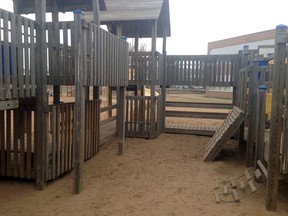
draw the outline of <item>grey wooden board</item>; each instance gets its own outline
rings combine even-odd
[[[226,119],[220,127],[206,145],[205,150],[204,161],[213,161],[222,149],[226,141],[228,141],[235,132],[240,125],[242,124],[246,117],[245,113],[239,108],[235,106],[229,113]]]
[[[217,129],[217,127],[211,127],[209,126],[205,127],[193,125],[187,125],[171,124],[167,124],[165,128],[165,133],[185,134],[195,135],[212,136],[214,136],[213,135]]]

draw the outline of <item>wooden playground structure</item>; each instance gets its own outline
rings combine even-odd
[[[117,135],[119,139],[119,155],[124,153],[125,136],[129,137],[155,139],[163,132],[212,136],[205,149],[205,161],[213,161],[224,145],[226,140],[233,136],[239,139],[239,148],[245,147],[244,135],[247,130],[246,165],[254,167],[260,166],[267,180],[267,196],[266,209],[276,210],[279,177],[288,174],[288,94],[284,87],[288,85],[286,74],[287,70],[287,56],[288,30],[286,26],[277,26],[276,33],[274,64],[268,64],[269,60],[258,55],[257,50],[242,50],[236,55],[166,56],[166,38],[170,35],[169,0],[150,0],[159,3],[158,14],[148,13],[139,18],[136,10],[126,17],[128,11],[108,12],[104,1],[72,1],[66,5],[59,0],[35,1],[35,6],[32,1],[14,1],[14,14],[0,9],[0,66],[1,70],[0,79],[0,176],[35,180],[37,188],[43,189],[48,181],[53,180],[74,169],[73,193],[80,193],[83,183],[83,162],[99,153],[101,142],[100,135],[101,129],[110,132],[105,135],[109,139]],[[233,88],[233,100],[232,104],[166,101],[166,88],[172,86],[220,86]],[[164,121],[168,117],[221,119],[225,122],[220,128],[184,125],[169,125]],[[75,101],[60,103],[60,90],[61,86],[72,86],[75,90]],[[270,121],[270,130],[265,129],[265,117],[266,91],[272,91],[272,113]],[[139,41],[141,37],[151,38],[151,52],[138,52]],[[74,21],[58,22],[58,11],[74,11]],[[186,111],[173,110],[177,108],[218,109],[233,110],[225,113],[217,112]],[[109,89],[107,106],[101,106],[100,88],[105,86]],[[128,44],[122,36],[135,39],[135,51],[128,53]],[[163,37],[162,54],[156,51],[156,37]],[[26,13],[36,13],[36,21],[19,16]],[[53,89],[53,99],[49,103],[48,85]],[[46,12],[52,12],[52,22],[46,22]],[[101,17],[101,23],[107,25],[109,32],[100,28],[99,13]],[[101,112],[109,112],[108,118],[100,120]],[[81,11],[93,11],[93,13],[83,16]],[[113,91],[116,96],[116,103],[112,103]],[[145,95],[145,88],[150,90],[151,95]],[[112,114],[115,109],[117,114]]]

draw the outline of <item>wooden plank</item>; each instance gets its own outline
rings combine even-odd
[[[50,113],[51,117],[51,127],[52,145],[52,159],[51,157],[52,165],[52,170],[51,174],[53,180],[54,179],[56,178],[57,171],[56,166],[57,168],[57,160],[56,162],[57,156],[57,106],[52,106],[52,113]]]
[[[17,70],[16,55],[17,49],[16,45],[17,37],[16,22],[16,18],[14,14],[10,14],[11,18],[11,41],[13,41],[10,46],[11,48],[11,60],[10,58],[11,63],[11,67],[12,89],[12,96],[13,98],[17,98],[18,96],[17,77]]]
[[[251,180],[247,182],[249,183],[248,184],[252,192],[253,193],[257,191],[257,189],[254,184],[252,180]]]
[[[18,141],[20,128],[19,125],[19,110],[14,110],[13,114],[14,114],[13,118],[14,122],[13,121],[14,129],[14,133],[13,154],[14,158],[13,162],[14,164],[13,168],[14,170],[13,177],[19,177],[18,166],[18,148]]]
[[[268,176],[267,180],[266,189],[266,210],[276,211],[277,207],[278,193],[279,181],[280,159],[280,154],[281,136],[283,125],[283,97],[285,78],[287,71],[287,67],[285,64],[285,59],[287,55],[286,45],[287,41],[283,41],[282,38],[287,36],[288,32],[288,27],[286,26],[280,25],[276,27],[275,45],[274,60],[274,65],[272,95],[273,95],[272,102],[272,110],[270,131],[269,144]]]
[[[34,30],[35,32],[34,22],[30,21],[30,69],[31,87],[31,96],[34,97],[36,96],[36,63],[35,46],[36,46],[34,41],[35,35]]]
[[[19,97],[24,97],[24,80],[23,63],[23,51],[22,34],[22,18],[19,16],[17,16],[17,21],[16,19],[17,25],[17,44],[18,50],[17,54],[18,70],[18,81],[19,93]]]
[[[240,200],[236,189],[233,189],[232,191],[233,197],[235,201],[235,202],[239,202]]]
[[[244,181],[241,181],[240,184],[240,189],[243,190],[245,189],[245,185]]]
[[[261,179],[263,175],[261,173],[259,169],[256,169],[254,172],[254,174],[256,178],[256,179],[260,180]]]
[[[6,174],[6,158],[5,154],[6,156],[5,141],[5,126],[4,122],[5,122],[4,116],[5,112],[4,114],[5,111],[0,111],[0,123],[1,121],[0,128],[0,140],[1,144],[0,142],[1,152],[1,165],[0,163],[1,171],[1,176],[5,176]]]
[[[257,160],[257,163],[258,165],[265,177],[267,180],[268,174],[268,172],[266,168],[260,160]]]
[[[234,180],[235,179],[231,179],[230,181],[232,188],[236,188],[237,186]]]
[[[31,96],[30,81],[30,73],[29,56],[29,51],[28,28],[28,21],[26,18],[24,21],[24,54],[25,62],[24,60],[25,66],[25,97],[29,97]]]
[[[8,21],[9,23],[8,16],[8,12],[4,12],[3,20],[3,24],[4,30],[3,28],[4,39],[3,44],[4,42],[4,48],[3,46],[4,54],[4,79],[5,93],[5,97],[6,99],[10,99],[11,98],[10,79],[10,55],[9,36],[9,26]]]
[[[223,147],[226,141],[230,138],[245,119],[245,114],[242,110],[237,107],[234,107],[224,122],[219,129],[209,141],[206,146],[205,149],[204,161],[213,161]],[[232,113],[238,113],[237,117],[230,125],[229,123],[229,127],[222,131],[222,129],[230,120]],[[216,141],[214,140],[218,137],[220,138]]]
[[[214,109],[231,109],[233,108],[233,104],[223,103],[209,103],[191,102],[187,102],[171,101],[167,101],[166,104],[167,107],[182,107],[197,108]]]
[[[223,188],[223,191],[224,195],[228,195],[229,193],[228,188],[229,187],[225,185]]]
[[[186,111],[178,111],[166,110],[165,115],[166,113],[166,117],[173,117],[190,118],[195,118],[212,119],[225,119],[227,117],[227,113],[211,112],[204,112]]]
[[[12,164],[12,160],[11,156],[12,152],[11,147],[12,149],[12,140],[13,138],[11,132],[12,128],[11,110],[7,110],[6,113],[6,135],[7,139],[6,143],[7,149],[7,171],[6,175],[9,177],[12,176],[12,171],[13,167]]]
[[[218,203],[222,202],[221,201],[220,197],[218,193],[214,191],[215,202]]]
[[[248,171],[246,169],[244,173],[245,175],[247,180],[253,179],[252,178],[252,177]]]

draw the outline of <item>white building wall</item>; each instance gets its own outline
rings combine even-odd
[[[258,49],[258,46],[261,45],[274,45],[275,43],[275,39],[271,39],[267,40],[259,41],[249,43],[241,44],[230,46],[220,48],[212,49],[209,54],[213,55],[214,54],[237,54],[239,50],[243,50],[243,46],[246,45],[250,46],[249,47],[249,49]],[[263,54],[265,57],[269,54],[274,53],[274,49],[272,48],[265,48],[259,50],[259,54]]]

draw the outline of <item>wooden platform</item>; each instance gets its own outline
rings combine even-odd
[[[166,133],[186,134],[194,135],[213,136],[216,131],[218,127],[208,126],[189,125],[171,124],[167,124],[165,130]]]
[[[246,117],[245,113],[239,108],[237,107],[233,107],[233,108],[229,113],[226,119],[207,144],[205,148],[205,152],[204,161],[213,161],[219,153],[223,147],[226,141],[228,141],[235,132],[244,121]]]

